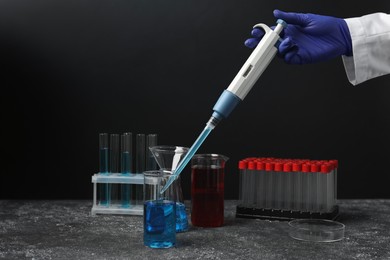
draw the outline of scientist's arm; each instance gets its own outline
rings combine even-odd
[[[370,79],[390,73],[390,15],[382,13],[376,13],[356,18],[345,19],[349,29],[352,41],[353,56],[349,57],[343,56],[343,60],[349,81],[354,85],[361,83]]]

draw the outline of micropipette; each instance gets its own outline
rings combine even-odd
[[[178,176],[193,156],[210,133],[222,119],[227,118],[237,105],[244,99],[258,79],[273,59],[277,52],[277,47],[279,43],[280,37],[279,35],[287,25],[283,20],[279,19],[278,18],[276,28],[273,30],[264,24],[256,24],[254,28],[258,27],[264,30],[264,36],[249,57],[233,80],[229,86],[221,95],[213,108],[213,113],[206,126],[178,166],[161,191],[162,194],[172,183]]]

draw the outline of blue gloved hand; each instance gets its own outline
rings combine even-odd
[[[283,19],[288,25],[281,35],[283,39],[278,48],[278,56],[282,57],[288,64],[305,64],[325,61],[343,55],[352,56],[352,41],[348,27],[344,19],[313,14],[290,13],[274,10],[274,16],[278,19]],[[252,38],[246,40],[245,45],[250,48],[255,48],[265,33],[259,28],[252,29]]]

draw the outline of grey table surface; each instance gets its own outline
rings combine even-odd
[[[143,245],[143,216],[96,215],[90,216],[92,201],[24,201],[0,200],[0,259],[7,259],[194,259],[390,259],[390,200],[342,200],[338,202],[341,212],[338,221],[346,225],[345,237],[342,241],[330,243],[319,243],[294,240],[287,235],[288,222],[235,218],[236,201],[225,201],[225,226],[217,228],[201,228],[191,227],[188,232],[177,234],[177,246],[169,249],[151,249]]]

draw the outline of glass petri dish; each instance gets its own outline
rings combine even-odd
[[[342,240],[344,237],[345,225],[336,221],[320,219],[296,219],[289,222],[289,236],[295,239],[303,241],[318,242],[334,242]]]

